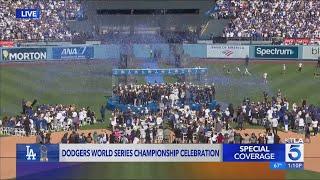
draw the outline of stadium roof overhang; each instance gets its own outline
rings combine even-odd
[[[205,13],[214,5],[214,1],[210,0],[92,0],[90,1],[85,1],[86,13],[89,22],[98,27],[125,29],[134,27],[137,28],[160,28],[161,30],[180,31],[188,29],[192,31],[198,29],[208,21],[208,18]]]

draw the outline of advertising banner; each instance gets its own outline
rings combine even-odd
[[[301,44],[306,45],[310,44],[311,40],[308,38],[284,38],[283,42],[288,45]]]
[[[303,54],[302,58],[305,59],[314,60],[318,60],[318,59],[320,56],[320,46],[303,46]]]
[[[225,59],[232,58],[244,58],[249,57],[249,46],[235,45],[207,45],[207,58],[227,58]]]
[[[298,46],[254,46],[254,58],[267,59],[297,59],[299,56],[299,50]]]
[[[76,47],[65,47],[53,48],[52,51],[53,55],[53,59],[89,59],[93,59],[94,57],[94,49],[93,47],[83,46],[80,46]]]
[[[1,52],[3,61],[25,61],[42,60],[46,60],[47,58],[47,52],[46,48],[12,48],[8,49],[6,48],[1,50],[3,51]]]
[[[14,42],[12,41],[1,41],[0,39],[0,47],[13,47],[14,46]]]

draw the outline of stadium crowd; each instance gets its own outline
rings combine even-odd
[[[76,0],[56,1],[53,0],[43,1],[15,0],[1,0],[0,7],[0,40],[65,40],[71,40],[73,35],[79,35],[79,33],[71,32],[68,28],[66,24],[66,20],[71,20],[76,18],[81,7],[80,2]],[[34,9],[41,9],[41,20],[28,20],[16,19],[15,14],[15,10],[20,8],[23,9],[27,8]]]
[[[88,124],[93,124],[97,122],[96,117],[94,112],[90,110],[90,107],[82,108],[78,108],[73,105],[65,105],[59,104],[51,105],[45,104],[34,106],[37,102],[36,100],[32,102],[23,100],[22,103],[22,111],[20,115],[8,117],[6,115],[0,122],[0,132],[6,135],[19,135],[23,136],[36,135],[47,132],[75,130],[75,131],[79,129],[79,127]]]
[[[281,37],[304,38],[320,38],[320,30],[319,26],[320,22],[320,1],[316,0],[272,0],[268,1],[258,0],[254,1],[232,0],[218,0],[212,15],[218,18],[225,18],[230,19],[230,22],[224,30],[224,37]]]
[[[259,37],[263,38],[276,37],[303,38],[320,38],[320,30],[318,24],[320,24],[320,1],[316,0],[276,0],[266,1],[260,0],[254,1],[232,0],[218,0],[211,14],[216,17],[230,20],[223,33],[223,37]],[[67,20],[79,19],[84,16],[80,1],[76,0],[58,1],[49,0],[45,1],[10,0],[6,1],[2,0],[0,4],[0,40],[26,40],[30,41],[35,40],[64,40],[69,41],[73,39],[81,38],[94,35],[89,35],[79,32],[71,32],[67,25]],[[32,8],[41,9],[41,20],[21,20],[15,18],[15,8]],[[190,34],[185,37],[180,37],[177,39],[185,39],[192,36]]]

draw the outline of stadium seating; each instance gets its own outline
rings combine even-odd
[[[218,0],[214,9],[212,16],[219,18],[226,18],[230,19],[230,23],[225,27],[223,36],[228,37],[259,37],[263,38],[272,37],[282,37],[305,38],[315,38],[320,37],[320,32],[319,25],[320,21],[319,17],[320,13],[320,1],[316,0],[273,0],[269,1],[259,0],[252,1],[234,0]]]
[[[80,2],[76,0],[58,1],[49,0],[47,1],[35,1],[17,0],[13,1],[9,0],[7,1],[1,1],[0,8],[0,40],[26,40],[30,41],[35,40],[71,40],[74,33],[69,30],[66,24],[67,20],[76,19],[77,17],[77,12],[80,11]],[[19,8],[32,8],[41,9],[41,20],[23,20],[15,18],[15,10]]]
[[[320,38],[320,30],[318,25],[320,21],[319,17],[320,1],[316,0],[276,0],[266,1],[260,0],[254,1],[232,0],[218,0],[215,6],[210,11],[212,16],[222,19],[230,19],[230,21],[224,29],[222,36],[227,37],[249,37],[262,38],[279,37],[302,38]],[[83,13],[84,11],[79,0],[57,1],[50,0],[48,1],[30,1],[20,0],[14,1],[10,1],[3,1],[0,5],[0,40],[18,40],[31,41],[40,40],[47,41],[58,40],[62,41],[66,40],[70,40],[85,36],[82,32],[73,32],[68,29],[68,20],[80,19],[84,17]],[[21,20],[15,18],[15,8],[34,8],[41,9],[41,20]],[[112,37],[107,40],[111,41]]]

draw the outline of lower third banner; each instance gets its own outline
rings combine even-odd
[[[53,145],[23,144],[17,144],[17,162],[222,162],[222,145],[218,144],[213,145],[211,144],[63,144]]]

